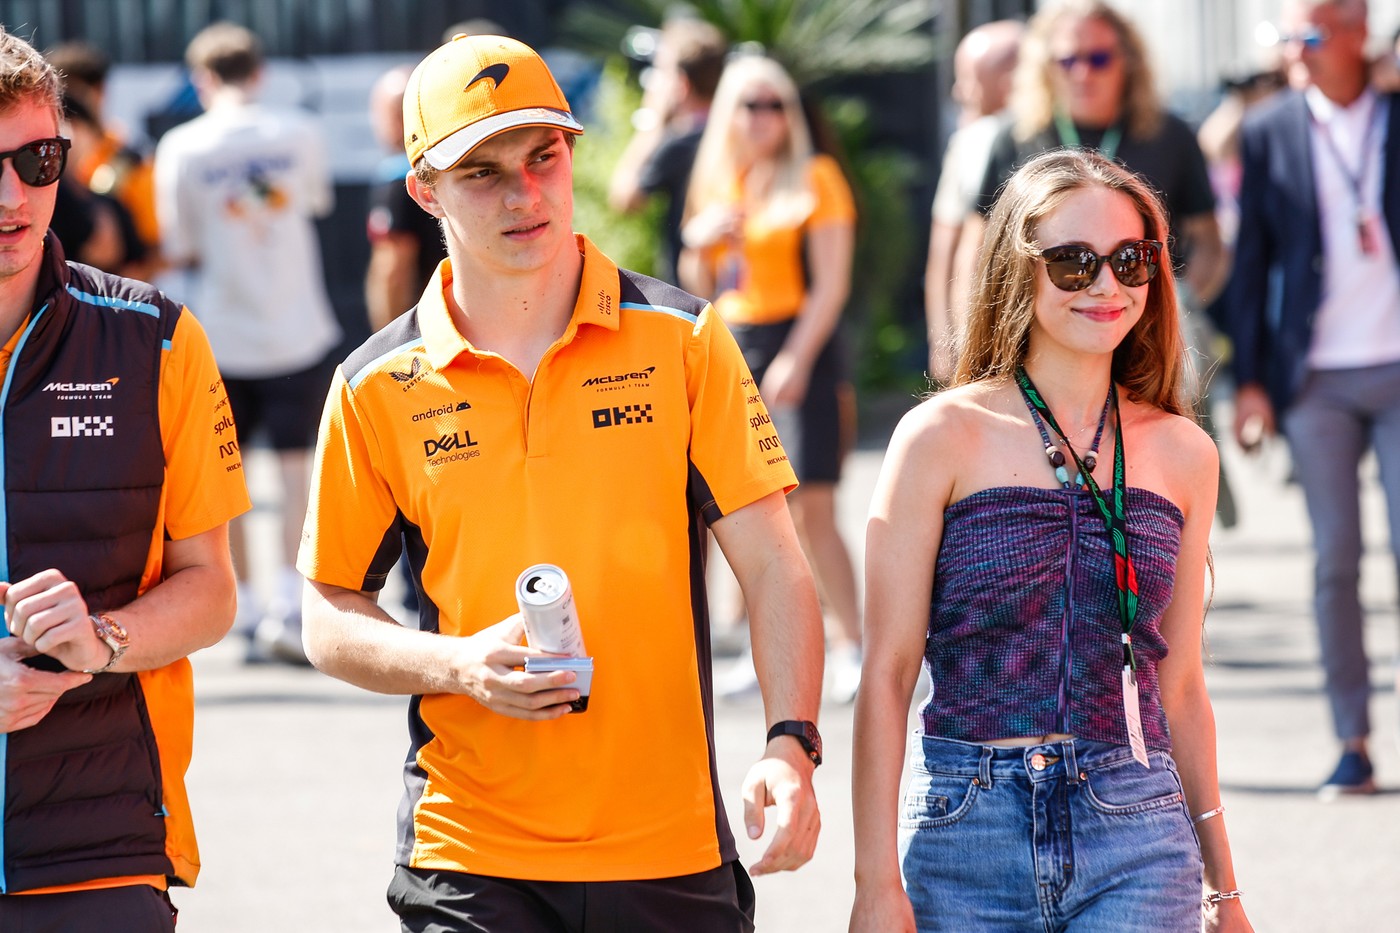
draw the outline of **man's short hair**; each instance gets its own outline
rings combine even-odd
[[[728,41],[719,29],[707,21],[688,16],[669,19],[663,26],[661,40],[674,50],[676,65],[685,76],[695,96],[706,101],[712,100],[725,65],[729,47]]]
[[[189,43],[185,57],[188,67],[193,71],[205,70],[223,84],[243,84],[257,75],[263,67],[264,59],[261,42],[255,34],[240,25],[225,21],[215,23],[200,31]]]
[[[55,46],[44,53],[47,60],[61,73],[66,84],[70,86],[76,83],[87,87],[99,89],[104,86],[111,67],[110,58],[102,51],[89,43],[81,41],[69,41]]]
[[[50,108],[57,119],[61,111],[62,82],[57,70],[31,44],[0,27],[0,114],[25,101],[32,100]]]

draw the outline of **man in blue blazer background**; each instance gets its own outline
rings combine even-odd
[[[1340,762],[1322,787],[1323,796],[1373,792],[1376,786],[1368,750],[1370,685],[1358,584],[1362,548],[1359,465],[1368,448],[1376,451],[1386,497],[1393,553],[1400,538],[1400,270],[1395,257],[1400,238],[1400,98],[1377,94],[1368,86],[1366,0],[1289,0],[1281,24],[1284,59],[1291,70],[1307,74],[1308,87],[1264,104],[1244,122],[1240,227],[1234,272],[1225,304],[1235,348],[1236,436],[1246,449],[1277,428],[1286,435],[1308,508],[1316,552],[1314,605],[1334,727],[1343,747]]]

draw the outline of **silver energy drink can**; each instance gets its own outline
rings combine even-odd
[[[584,643],[569,581],[563,570],[551,564],[537,564],[526,569],[517,579],[515,590],[529,645],[547,652],[578,657],[585,656]]]

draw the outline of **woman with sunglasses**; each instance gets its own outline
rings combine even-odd
[[[1159,202],[1140,179],[1097,153],[1062,149],[1036,157],[1011,178],[989,221],[953,387],[909,412],[894,434],[874,496],[868,530],[865,670],[856,710],[853,779],[857,888],[851,931],[1169,931],[1250,930],[1235,883],[1216,774],[1215,731],[1201,660],[1204,591],[1218,461],[1213,442],[1191,419],[1182,391],[1183,351],[1166,248],[1167,226]],[[906,716],[922,658],[933,688],[920,708],[905,792],[900,796]]]
[[[682,233],[681,281],[687,289],[710,298],[735,337],[775,423],[755,427],[755,443],[782,443],[776,455],[789,457],[801,484],[788,500],[831,620],[830,697],[849,703],[859,682],[860,621],[853,566],[836,524],[835,493],[843,456],[852,441],[855,399],[844,371],[838,323],[849,292],[855,218],[852,194],[835,159],[815,151],[794,81],[776,61],[756,54],[732,59],[722,74],[691,174]],[[735,694],[754,680],[747,657],[718,691]]]

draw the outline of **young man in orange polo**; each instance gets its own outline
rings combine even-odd
[[[228,520],[249,507],[223,386],[205,335],[189,312],[148,285],[67,262],[49,226],[69,141],[59,136],[60,76],[31,46],[0,28],[0,496],[0,591],[5,621],[0,639],[0,930],[81,933],[156,933],[175,929],[167,886],[193,884],[200,867],[183,781],[189,758],[194,704],[188,654],[221,639],[234,617],[234,578],[228,548]]]
[[[310,581],[305,606],[307,653],[320,669],[370,690],[412,695],[405,802],[390,901],[407,930],[752,930],[753,892],[731,838],[717,783],[703,571],[706,526],[714,532],[748,599],[770,733],[743,786],[745,827],[757,839],[772,805],[777,829],[754,874],[796,868],[811,857],[820,825],[810,776],[821,755],[816,725],[822,665],[821,621],[816,595],[782,496],[796,482],[737,347],[708,304],[667,284],[619,269],[572,227],[572,140],[582,129],[544,63],[529,47],[502,37],[458,37],[429,55],[413,73],[404,102],[409,192],[441,224],[449,253],[415,308],[374,336],[339,367],[324,415],[300,568]],[[568,573],[586,647],[596,664],[587,711],[568,715],[580,691],[572,672],[528,673],[520,668],[540,650],[523,645],[514,581],[527,566],[548,562]],[[395,624],[374,599],[404,543],[423,599],[418,630]]]

